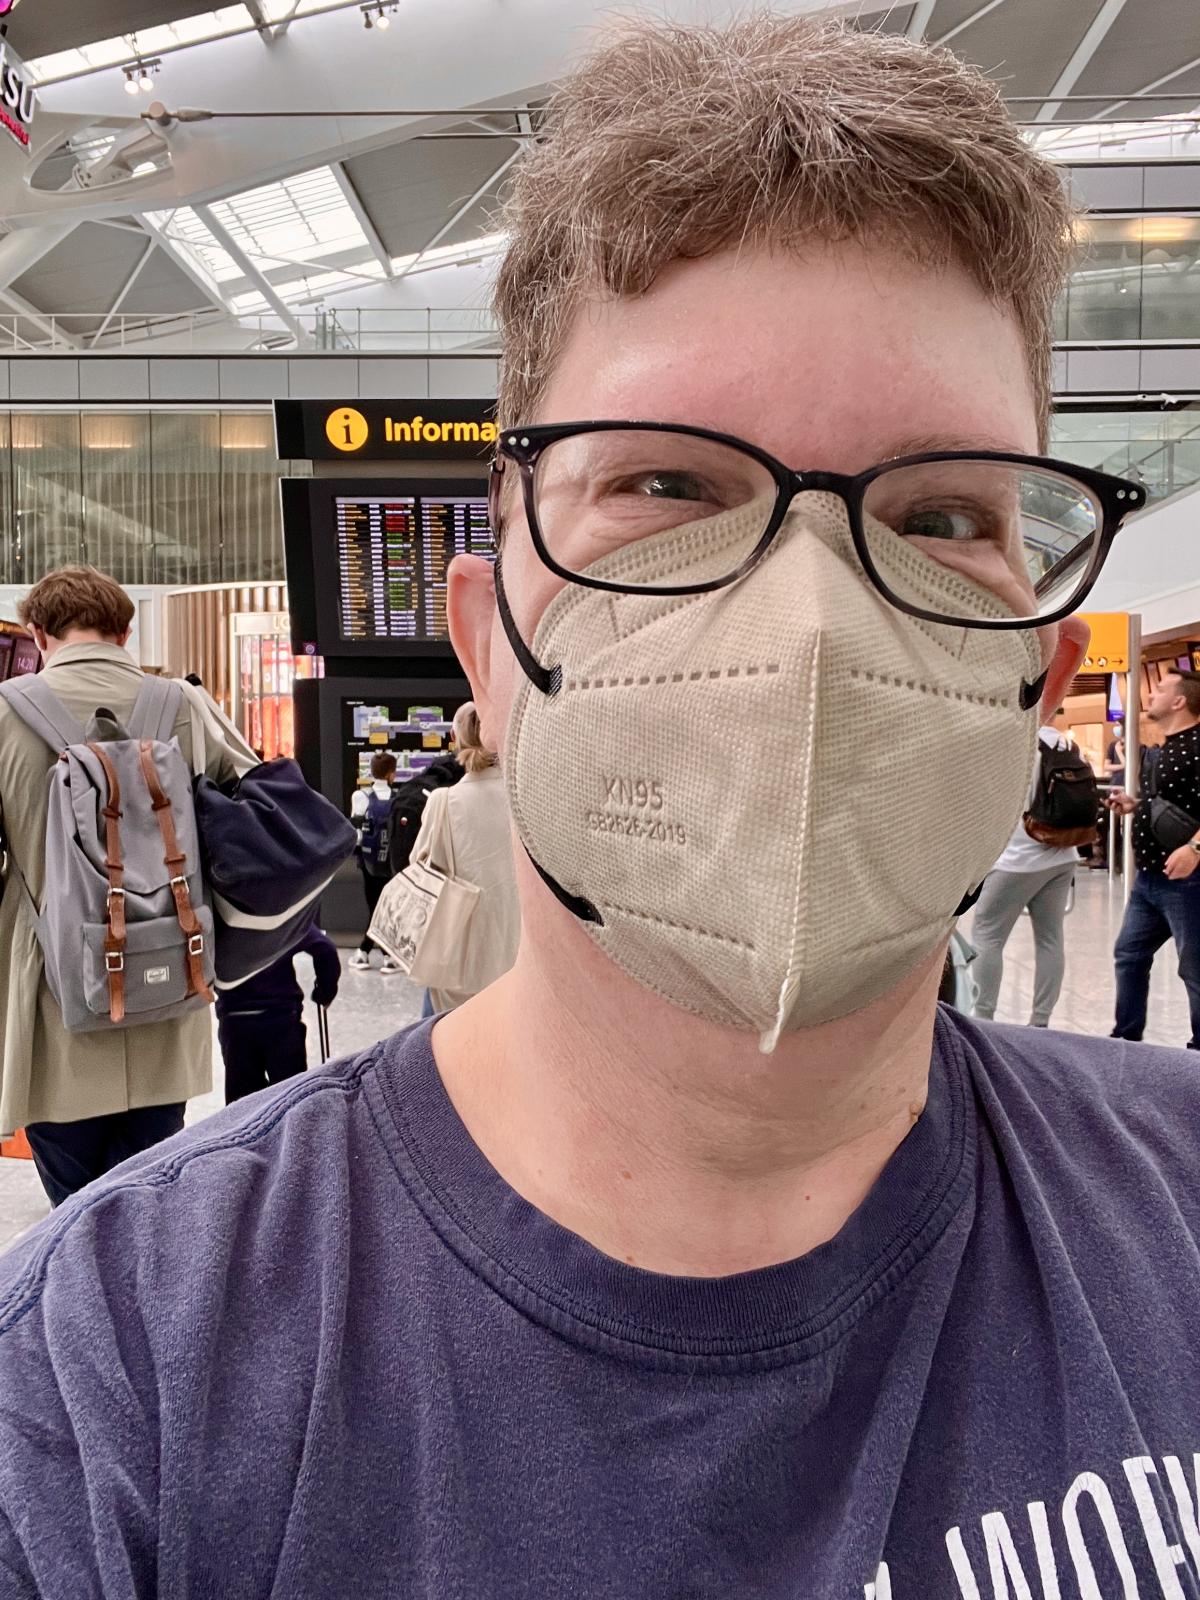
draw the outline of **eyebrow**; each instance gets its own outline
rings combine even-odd
[[[895,442],[885,459],[946,451],[971,453],[992,451],[1023,455],[1027,453],[1012,441],[985,435],[970,437],[931,434],[907,437]]]

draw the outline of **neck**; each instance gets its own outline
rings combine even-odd
[[[1165,719],[1159,724],[1165,737],[1195,727],[1200,720],[1189,712],[1185,710],[1174,714],[1170,719]]]
[[[783,1038],[773,1056],[759,1053],[757,1037],[691,1017],[625,978],[576,926],[555,919],[545,943],[527,931],[517,964],[503,979],[437,1024],[432,1037],[437,1065],[450,1098],[476,1144],[504,1179],[530,1203],[610,1256],[653,1271],[685,1276],[721,1276],[797,1258],[833,1237],[861,1203],[926,1102],[940,951],[897,990],[854,1016]]]
[[[72,646],[84,644],[105,644],[115,648],[120,646],[122,641],[94,630],[78,628],[70,628],[60,637],[47,635],[42,652],[44,659],[48,661],[60,650]]]

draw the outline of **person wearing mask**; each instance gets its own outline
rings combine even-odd
[[[1003,949],[1022,911],[1028,909],[1032,924],[1035,955],[1034,985],[1030,1026],[1046,1028],[1061,991],[1065,968],[1064,925],[1072,882],[1079,858],[1077,849],[1040,842],[1028,832],[1023,817],[1017,824],[1006,848],[988,875],[974,911],[970,938],[976,954],[970,969],[975,991],[974,1016],[993,1019],[1003,974]],[[1042,749],[1061,750],[1071,746],[1068,719],[1061,707],[1050,724],[1039,729],[1039,746],[1030,793],[1030,804],[1040,776]]]
[[[516,958],[520,934],[520,914],[513,867],[511,823],[502,775],[495,751],[484,747],[476,706],[468,701],[456,711],[453,722],[455,761],[465,775],[461,783],[432,792],[426,804],[420,831],[412,851],[432,850],[434,866],[447,866],[441,855],[448,850],[455,874],[480,890],[470,925],[471,967],[478,986],[463,990],[427,990],[423,1015],[453,1009],[509,970]]]
[[[390,844],[395,798],[394,780],[397,768],[397,758],[389,751],[379,751],[372,757],[370,765],[371,783],[369,788],[357,788],[351,799],[351,817],[360,827],[358,858],[367,906],[368,927],[384,888],[390,876]],[[349,963],[351,970],[368,970],[371,965],[371,953],[378,948],[367,931]],[[386,955],[379,972],[384,976],[394,975],[401,969]]]
[[[319,928],[312,926],[290,954],[234,988],[217,992],[218,1036],[225,1067],[225,1104],[304,1072],[307,1066],[307,1038],[303,1015],[304,996],[296,976],[294,958],[301,953],[310,957],[314,966],[313,1002],[319,1007],[330,1007],[337,995],[341,972],[340,957],[334,942]]]
[[[0,1419],[0,1567],[17,1595],[237,1593],[240,1600],[420,1595],[741,1596],[844,1600],[1010,1594],[1130,1595],[1196,1589],[1193,1329],[1200,1321],[1200,1080],[1179,1052],[978,1022],[935,1003],[945,945],[1024,807],[1038,727],[1082,666],[1088,629],[1072,614],[1141,489],[1065,460],[1043,467],[1050,413],[1051,315],[1070,262],[1072,207],[1060,174],[1014,124],[995,85],[947,50],[821,18],[750,11],[724,28],[630,20],[554,87],[512,182],[496,291],[503,339],[492,513],[499,561],[461,555],[449,571],[448,627],[511,806],[523,934],[511,970],[460,1007],[278,1091],[269,1111],[235,1109],[107,1181],[99,1201],[31,1234],[0,1269],[0,1384],[20,1398]]]
[[[5,890],[0,906],[0,1126],[4,1135],[24,1126],[44,1190],[55,1206],[115,1165],[183,1128],[186,1101],[211,1089],[212,1021],[206,1008],[171,1020],[118,1029],[69,1034],[46,980],[33,909],[43,895],[48,777],[59,755],[0,698],[0,828],[4,841]],[[88,566],[68,566],[48,574],[32,587],[17,609],[38,648],[48,682],[66,710],[84,727],[102,707],[123,721],[131,714],[143,681],[142,671],[127,650],[135,611],[133,601],[112,578]],[[221,783],[239,775],[235,754],[250,754],[210,701],[210,729],[198,761],[194,759],[191,702],[183,699],[173,734],[189,764]],[[223,729],[227,743],[213,735]]]
[[[1145,715],[1163,737],[1162,746],[1144,750],[1140,798],[1117,789],[1107,800],[1111,810],[1131,819],[1136,874],[1114,952],[1116,980],[1116,1013],[1113,1038],[1141,1041],[1146,1027],[1150,976],[1156,953],[1173,938],[1178,960],[1178,972],[1188,995],[1191,1029],[1187,1049],[1200,1050],[1200,824],[1200,672],[1180,671],[1165,675],[1150,693]],[[1163,843],[1152,822],[1156,798],[1174,805],[1196,823],[1193,837],[1172,845]]]

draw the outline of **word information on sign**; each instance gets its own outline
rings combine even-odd
[[[347,642],[444,639],[448,636],[446,600],[449,564],[458,554],[493,554],[486,498],[468,496],[364,496],[336,497],[335,513],[340,589],[338,617],[341,636]]]

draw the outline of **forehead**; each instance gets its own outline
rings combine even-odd
[[[955,266],[937,270],[853,243],[796,254],[761,251],[731,252],[671,267],[642,298],[586,302],[576,314],[536,420],[627,419],[688,422],[744,436],[794,466],[855,472],[895,454],[942,448],[992,448],[1031,452],[1037,449],[1036,413],[1025,353],[1016,323]]]

